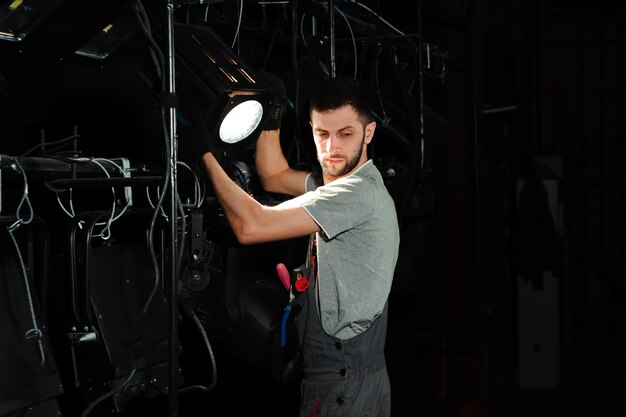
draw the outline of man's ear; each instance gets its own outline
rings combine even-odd
[[[365,139],[364,139],[366,144],[369,144],[373,138],[374,133],[376,128],[376,122],[374,121],[370,121],[365,127]]]

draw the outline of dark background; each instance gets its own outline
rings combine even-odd
[[[626,7],[622,1],[587,3],[555,0],[385,1],[362,0],[371,12],[351,1],[335,1],[352,25],[336,14],[336,75],[353,76],[357,49],[356,72],[375,98],[378,126],[371,156],[383,173],[398,209],[402,236],[401,250],[391,295],[387,353],[395,416],[531,416],[623,415],[626,409],[623,393],[626,386],[623,354],[626,295],[624,196],[624,82],[626,47]],[[106,60],[95,62],[72,53],[130,1],[83,2],[67,0],[21,43],[0,42],[0,154],[17,158],[39,143],[43,131],[48,142],[70,136],[76,127],[81,137],[77,148],[84,157],[128,157],[134,167],[145,163],[164,168],[163,127],[155,89],[137,74],[154,72],[146,38],[136,33]],[[328,75],[330,25],[318,1],[262,5],[245,0],[239,37],[232,49],[256,71],[268,70],[284,78],[292,105],[285,117],[281,140],[292,165],[306,167],[315,163],[309,139],[306,102],[310,80]],[[39,395],[27,392],[43,378],[35,366],[33,381],[20,382],[22,406],[8,415],[33,415],[31,406],[45,404],[42,414],[79,415],[93,397],[74,387],[67,335],[70,325],[67,286],[68,220],[37,172],[27,170],[34,213],[43,217],[50,232],[50,284],[40,298],[49,326],[49,352],[56,360]],[[180,415],[296,416],[298,384],[282,384],[227,344],[215,343],[219,379],[214,391],[180,394]],[[208,24],[230,45],[237,29],[237,2],[175,2],[176,22]],[[272,275],[271,266],[283,257],[296,266],[301,242],[247,248],[242,256],[252,273]],[[186,378],[208,385],[210,367],[196,334],[182,326]],[[3,161],[1,214],[9,225],[22,189]],[[139,395],[119,412],[167,415],[167,396],[162,393],[145,400]],[[164,50],[165,1],[145,2],[156,43]],[[19,277],[14,249],[9,239],[2,237],[3,281]],[[18,347],[6,344],[2,359],[7,376],[21,373],[21,362],[10,360]],[[207,238],[234,246],[227,229],[210,225]],[[84,207],[97,206],[104,194],[99,190],[82,190]],[[82,381],[84,386],[112,387],[113,376],[105,375]],[[3,312],[5,325],[29,313],[14,306]],[[318,18],[318,34],[312,35],[311,16]],[[4,295],[23,293],[5,284]],[[164,325],[146,336],[166,335]],[[107,415],[107,405],[94,409],[93,414]],[[96,356],[115,365],[116,355]],[[252,164],[249,153],[241,158]]]

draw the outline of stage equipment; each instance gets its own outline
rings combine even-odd
[[[17,42],[21,42],[48,17],[52,14],[59,5],[66,0],[4,0],[0,2],[0,39]]]
[[[207,122],[214,148],[227,149],[235,145],[242,146],[254,142],[258,137],[262,129],[263,122],[274,105],[271,94],[257,83],[255,72],[231,50],[211,28],[204,26],[181,24],[175,24],[175,42],[179,76],[177,88],[183,114],[186,106],[196,102],[209,110]]]
[[[98,211],[78,213],[72,222],[69,236],[71,313],[68,336],[73,370],[73,385],[81,390],[89,408],[108,406],[118,412],[125,408],[128,401],[139,396],[150,398],[168,392],[173,383],[168,379],[169,351],[169,330],[164,324],[168,319],[168,305],[161,285],[156,285],[148,247],[144,240],[152,213],[152,209],[130,209],[117,221],[123,223],[123,233],[117,233],[115,242],[100,243],[94,237],[95,225],[109,218],[110,212]],[[177,356],[182,352],[177,339],[174,343]],[[155,295],[146,308],[146,299],[153,291]],[[181,381],[178,370],[175,385]]]
[[[49,231],[45,222],[39,216],[33,216],[30,222],[17,227],[16,217],[2,215],[0,219],[0,245],[3,249],[0,258],[0,327],[2,331],[2,340],[0,347],[0,416],[29,415],[33,416],[60,415],[57,399],[64,391],[58,370],[54,352],[51,347],[47,315],[49,256]]]
[[[86,43],[73,52],[77,55],[101,61],[106,59],[112,54],[128,42],[139,32],[140,28],[137,19],[129,5],[119,11],[113,16],[100,24],[97,30]]]
[[[191,254],[182,270],[179,301],[185,316],[195,315],[202,325],[210,341],[252,367],[269,375],[277,381],[292,382],[296,376],[292,368],[298,345],[295,327],[290,322],[286,331],[288,340],[285,347],[280,346],[280,325],[284,307],[288,302],[288,295],[275,271],[262,267],[271,260],[287,258],[291,264],[293,256],[283,243],[269,244],[250,248],[231,244],[225,241],[215,242],[193,233],[202,221],[200,210],[192,214],[191,228],[186,246]],[[208,379],[208,372],[203,370],[204,380]],[[229,234],[225,229],[223,235]],[[192,373],[199,370],[190,369]]]

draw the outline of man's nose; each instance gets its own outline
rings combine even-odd
[[[339,149],[339,142],[336,136],[333,135],[329,135],[329,137],[326,143],[327,152],[329,152],[334,151]]]

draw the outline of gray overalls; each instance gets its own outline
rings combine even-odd
[[[296,321],[299,334],[302,341],[303,365],[304,374],[301,389],[300,417],[390,417],[390,388],[384,353],[387,324],[387,303],[382,313],[365,332],[346,340],[341,340],[331,336],[324,331],[321,324],[318,299],[316,274],[313,268],[309,268],[311,280],[310,286],[297,302],[303,307]]]

